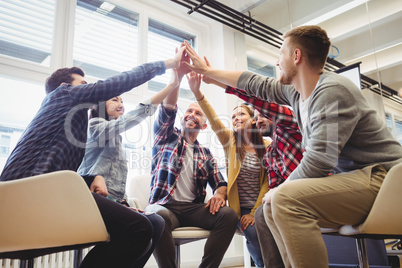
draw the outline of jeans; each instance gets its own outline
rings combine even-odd
[[[165,226],[165,222],[163,218],[160,216],[154,213],[149,214],[145,212],[144,216],[151,222],[153,229],[152,243],[151,246],[147,252],[141,257],[136,261],[134,266],[135,268],[139,268],[144,267],[153,252],[155,247],[162,235]]]
[[[259,240],[257,233],[255,223],[253,226],[249,225],[246,230],[243,230],[242,232],[246,239],[247,248],[254,262],[257,267],[264,267],[264,264],[260,247]],[[241,216],[245,215],[250,214],[251,210],[252,209],[245,208],[241,208]],[[239,220],[238,223],[237,228],[240,230],[241,225]]]

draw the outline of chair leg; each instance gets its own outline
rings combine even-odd
[[[176,268],[180,268],[180,245],[175,245],[176,251],[176,255],[175,260]]]
[[[357,238],[356,240],[357,250],[359,261],[359,267],[362,268],[369,268],[369,263],[367,249],[366,244],[366,240],[363,238]]]
[[[247,245],[247,240],[244,235],[243,238],[243,247],[244,263],[244,268],[251,268],[251,257],[248,250]]]
[[[74,268],[78,268],[80,265],[82,261],[83,253],[83,249],[78,249],[74,250],[74,261],[73,266]]]

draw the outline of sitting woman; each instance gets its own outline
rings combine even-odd
[[[172,90],[180,84],[177,75],[177,71],[173,71],[172,79],[166,87],[149,99],[137,105],[135,109],[124,115],[124,107],[122,98],[117,96],[91,108],[85,156],[77,172],[81,175],[100,175],[104,177],[108,192],[108,198],[128,207],[130,206],[126,201],[125,189],[128,169],[127,168],[127,161],[123,150],[121,133],[139,124],[146,118],[153,115],[157,107]],[[141,213],[150,221],[153,226],[152,244],[148,251],[144,253],[140,259],[138,259],[133,267],[143,267],[147,262],[163,232],[165,222],[162,217],[156,214],[149,214],[139,210],[133,209],[133,213]]]
[[[229,206],[235,210],[238,214],[239,220],[238,226],[247,240],[247,247],[253,260],[257,267],[264,267],[263,260],[256,231],[254,217],[255,210],[262,204],[262,198],[268,190],[268,183],[267,174],[262,162],[265,151],[270,142],[264,141],[260,132],[256,127],[256,122],[254,119],[254,110],[248,106],[242,105],[235,107],[232,114],[232,120],[233,130],[226,128],[200,90],[201,76],[191,72],[188,77],[190,88],[208,119],[213,130],[216,134],[223,147],[227,161],[228,192],[227,193]]]

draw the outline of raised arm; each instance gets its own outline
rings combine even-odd
[[[189,63],[190,59],[187,53],[182,52],[181,63],[177,70],[177,77],[176,77],[178,82],[176,87],[163,99],[163,106],[170,111],[171,111],[175,110],[179,95],[180,84],[184,75],[185,75],[191,70],[183,63]],[[183,47],[185,50],[185,48],[184,44],[181,48],[182,51]],[[176,55],[178,54],[180,53],[176,53]]]
[[[159,105],[163,100],[175,90],[179,88],[180,82],[178,75],[178,72],[175,68],[172,72],[171,80],[170,81],[168,85],[163,89],[152,97],[151,98],[151,102],[155,107]]]
[[[202,93],[200,89],[201,80],[201,76],[195,73],[196,72],[191,72],[187,77],[189,84],[189,86],[205,115],[209,121],[212,129],[215,132],[225,150],[229,144],[228,141],[230,140],[231,130],[224,126],[223,122],[219,118],[215,111],[206,99]]]
[[[183,64],[195,72],[211,78],[217,81],[226,85],[229,85],[233,87],[237,87],[237,83],[240,76],[244,72],[240,71],[231,71],[221,70],[215,69],[210,66],[208,66],[206,62],[199,56],[197,54],[191,46],[185,40],[186,51],[192,62],[192,65],[188,62],[183,62]]]

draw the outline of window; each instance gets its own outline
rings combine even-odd
[[[395,116],[395,136],[398,141],[402,144],[402,117],[398,116]]]
[[[402,144],[402,117],[398,116],[392,114],[387,112],[385,115],[386,115],[386,120],[387,126],[390,131],[397,140]]]
[[[8,135],[3,135],[3,133],[0,137],[0,155],[6,155],[8,156],[10,152],[10,145],[11,137]]]
[[[23,132],[38,110],[45,95],[45,91],[44,87],[37,84],[25,82],[14,79],[5,78],[0,76],[0,96],[2,96],[2,105],[0,105],[0,171],[1,171],[9,155],[12,151]]]
[[[53,29],[53,23],[55,15],[55,0],[27,0],[23,1],[7,0],[0,0],[0,7],[1,12],[0,21],[0,54],[33,62],[46,66],[50,66],[50,58],[52,49]]]
[[[175,53],[175,49],[180,47],[180,46],[186,39],[193,47],[195,39],[195,36],[184,32],[175,28],[152,19],[149,19],[148,48],[148,61],[150,62],[170,58]],[[171,70],[168,70],[164,75],[156,77],[148,83],[149,87],[149,90],[158,92],[170,82]],[[182,80],[179,97],[190,100],[195,100],[193,95],[188,86],[186,79]]]
[[[138,50],[138,14],[129,11],[109,3],[97,0],[78,0],[77,5],[75,27],[73,58],[74,66],[80,66],[85,72],[88,75],[103,79],[108,77],[133,68],[138,64],[137,54]]]
[[[248,70],[259,74],[265,76],[272,77],[276,77],[276,71],[275,66],[268,64],[264,62],[248,56],[247,58]]]

